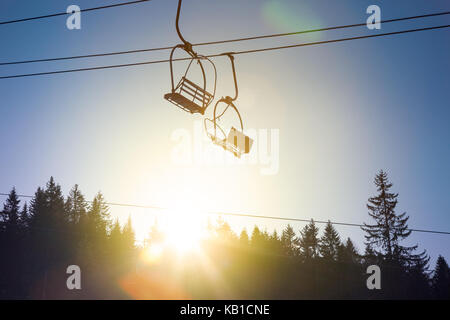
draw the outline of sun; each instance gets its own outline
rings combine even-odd
[[[184,254],[192,252],[198,252],[201,248],[201,241],[205,238],[206,232],[204,217],[194,210],[190,209],[184,209],[182,210],[176,210],[167,214],[165,222],[162,226],[162,231],[164,235],[164,243],[167,248],[175,250],[178,254]]]

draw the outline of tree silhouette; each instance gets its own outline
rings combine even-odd
[[[347,263],[345,264],[354,263],[359,263],[360,261],[360,256],[353,243],[350,238],[347,238],[347,239],[345,244],[341,244],[338,246],[337,255],[336,257],[338,262]]]
[[[371,246],[375,253],[381,254],[389,261],[398,260],[404,257],[408,257],[408,254],[415,250],[418,246],[408,247],[400,246],[400,241],[408,237],[411,233],[407,224],[409,217],[404,213],[397,215],[395,211],[398,202],[397,198],[398,194],[388,192],[393,185],[388,180],[387,173],[381,170],[376,176],[374,181],[378,192],[377,196],[369,198],[367,206],[369,210],[369,216],[375,220],[375,224],[371,225],[364,223],[363,230],[367,233],[365,236],[367,244]]]
[[[319,253],[319,242],[318,235],[319,229],[315,225],[314,220],[310,220],[312,221],[302,229],[300,233],[301,235],[299,242],[300,254],[302,258],[306,261],[317,257]]]
[[[295,232],[291,225],[288,224],[283,230],[282,232],[281,239],[281,245],[283,252],[286,256],[292,256],[290,257],[298,256],[299,252],[299,238],[297,237]]]
[[[70,192],[65,203],[65,209],[67,213],[69,221],[77,225],[80,221],[86,214],[87,208],[87,204],[84,197],[76,184],[70,191]]]
[[[135,242],[135,234],[133,230],[132,225],[131,214],[128,218],[127,222],[124,227],[123,230],[122,236],[123,238],[122,240],[126,250],[131,250],[134,248]]]
[[[324,233],[320,240],[319,251],[323,258],[330,261],[337,259],[338,251],[339,247],[341,244],[340,238],[337,231],[333,226],[329,220],[325,228]]]
[[[28,228],[30,223],[30,217],[29,213],[28,204],[25,202],[22,209],[20,213],[20,224],[21,224],[23,228]]]
[[[20,260],[16,253],[23,248],[21,235],[22,227],[20,217],[20,201],[18,198],[15,188],[12,188],[0,214],[0,252],[2,263],[2,270],[0,270],[0,283],[5,290],[6,290],[14,297],[20,294],[20,290],[13,284],[19,282],[20,276]]]
[[[416,245],[408,247],[401,244],[411,233],[407,224],[409,217],[404,213],[398,215],[395,210],[398,202],[397,198],[398,194],[389,192],[392,186],[388,179],[386,171],[381,170],[376,176],[374,181],[378,192],[377,196],[369,198],[367,206],[371,218],[375,220],[375,224],[370,225],[365,223],[363,229],[366,233],[366,245],[372,255],[372,259],[376,256],[386,269],[386,277],[390,286],[387,290],[389,296],[395,296],[403,294],[400,290],[404,292],[408,281],[414,280],[412,286],[422,288],[427,280],[427,266],[429,259],[425,251],[418,254],[412,253],[419,247]]]
[[[375,217],[376,225],[363,227],[369,230],[364,254],[360,255],[350,237],[341,243],[339,234],[332,223],[328,222],[321,237],[313,220],[298,233],[288,224],[279,234],[277,229],[266,231],[255,225],[250,238],[245,228],[238,237],[226,221],[220,218],[213,224],[209,223],[207,237],[200,243],[203,258],[192,260],[193,255],[177,258],[171,250],[149,264],[141,259],[141,251],[151,249],[152,243],[164,248],[165,237],[155,220],[144,246],[136,246],[131,214],[123,227],[117,218],[112,224],[107,203],[99,192],[89,204],[76,184],[65,199],[58,184],[51,177],[44,188],[38,188],[29,204],[23,203],[22,209],[15,188],[11,190],[0,214],[0,298],[17,299],[110,299],[141,298],[132,292],[139,292],[155,298],[168,297],[164,295],[175,288],[187,293],[189,297],[202,299],[301,299],[305,298],[358,299],[386,298],[405,299],[424,299],[428,298],[449,299],[450,285],[450,271],[445,259],[440,256],[431,279],[428,269],[429,258],[425,253],[413,254],[414,247],[403,247],[401,242],[408,234],[405,215],[396,216],[397,195],[389,193],[390,184],[384,172],[376,178],[380,194],[369,201],[369,210]],[[83,291],[69,292],[65,286],[65,269],[72,264],[78,264],[83,271]],[[372,264],[379,265],[382,271],[383,289],[379,292],[367,290],[365,269]],[[155,281],[162,284],[155,287]],[[143,285],[149,281],[149,288]]]
[[[437,260],[436,265],[432,279],[432,283],[433,297],[437,299],[441,299],[448,300],[450,299],[450,269],[445,259],[440,254]]]
[[[246,230],[245,229],[241,231],[239,238],[240,245],[245,248],[249,246],[250,243],[248,234]]]
[[[15,188],[13,188],[10,193],[3,207],[3,211],[1,212],[1,216],[0,220],[2,223],[5,229],[9,229],[12,231],[16,231],[13,229],[18,229],[19,225],[20,215],[19,210],[20,212],[20,206],[19,208],[20,201],[18,198]]]

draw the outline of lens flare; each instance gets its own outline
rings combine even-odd
[[[265,21],[281,32],[288,32],[305,30],[313,28],[318,28],[322,27],[318,18],[314,16],[310,10],[304,6],[300,7],[300,4],[296,4],[295,7],[289,6],[281,1],[277,0],[270,0],[265,3],[262,8],[262,15]],[[319,33],[310,33],[306,34],[302,34],[302,39],[306,39],[310,41],[315,41],[320,39]]]

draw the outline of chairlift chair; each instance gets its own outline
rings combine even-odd
[[[179,0],[176,21],[176,29],[179,37],[183,44],[176,45],[172,50],[170,56],[170,64],[171,82],[172,88],[171,92],[164,95],[164,98],[183,110],[191,113],[192,114],[199,113],[203,115],[210,104],[214,99],[216,86],[217,74],[214,63],[207,57],[199,55],[192,50],[192,45],[183,38],[179,28],[179,20],[182,0]],[[174,83],[173,60],[174,53],[178,48],[184,50],[189,56],[190,61],[184,75],[175,87]],[[187,78],[188,73],[194,61],[196,61],[200,68],[203,80],[202,87]],[[206,61],[210,63],[214,70],[214,80],[213,93],[207,92],[207,80],[204,66],[202,62]]]
[[[220,99],[216,104],[214,108],[213,119],[205,119],[204,124],[206,133],[211,139],[213,143],[232,153],[239,158],[244,154],[248,154],[249,153],[253,143],[252,139],[244,134],[243,122],[240,114],[234,103],[238,96],[238,89],[235,69],[233,53],[228,53],[224,55],[228,56],[231,62],[235,86],[235,97],[233,98],[227,96]],[[218,123],[223,116],[230,108],[234,110],[238,117],[240,125],[240,131],[234,127],[231,127],[227,135],[223,129]],[[218,106],[222,104],[225,106],[223,112],[217,115]],[[212,123],[213,127],[213,132],[209,132],[207,123]]]

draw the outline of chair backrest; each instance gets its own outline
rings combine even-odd
[[[204,106],[209,105],[213,96],[208,92],[185,77],[182,77],[178,86],[179,93],[183,95],[190,100],[201,105],[205,104]]]
[[[232,127],[228,135],[227,139],[227,143],[234,146],[239,152],[244,153],[249,153],[253,143],[253,139],[250,138],[240,131]]]

